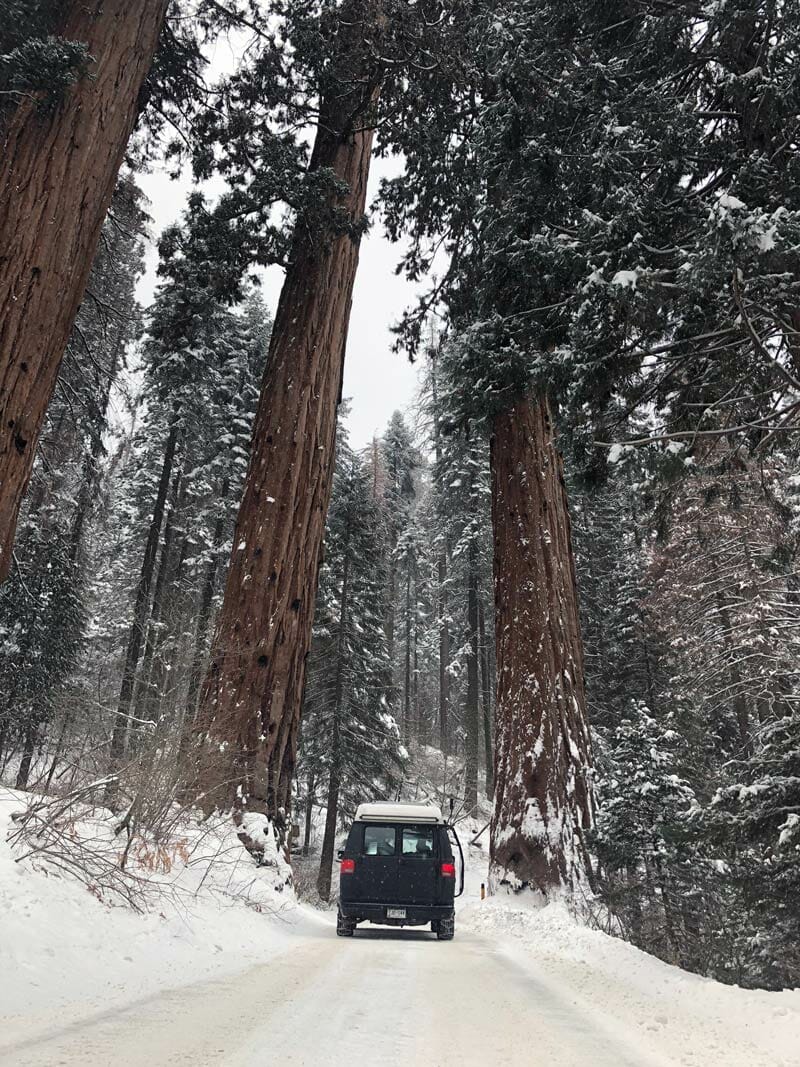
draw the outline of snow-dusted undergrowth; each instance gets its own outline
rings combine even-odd
[[[146,996],[162,988],[175,987],[262,962],[289,947],[296,932],[314,927],[314,913],[299,909],[292,887],[285,884],[286,869],[256,866],[237,839],[231,823],[221,819],[202,823],[188,818],[177,827],[169,842],[155,847],[141,841],[131,850],[127,866],[138,883],[140,913],[122,904],[120,895],[81,883],[41,852],[19,860],[31,847],[12,848],[7,839],[18,828],[11,815],[25,810],[30,796],[3,788],[0,792],[0,1012],[4,1017],[4,1035],[36,1029],[55,1016],[83,1016]],[[72,830],[99,850],[114,847],[113,818],[101,809],[86,810]],[[122,852],[124,838],[115,847]]]

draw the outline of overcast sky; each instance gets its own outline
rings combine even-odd
[[[362,242],[349,332],[343,394],[351,399],[350,429],[352,446],[359,448],[367,444],[375,433],[381,434],[393,410],[406,408],[414,397],[417,381],[417,366],[412,366],[405,357],[392,353],[390,327],[399,317],[403,309],[414,301],[415,288],[393,272],[400,253],[383,235],[378,221]],[[185,206],[190,186],[188,180],[171,181],[165,171],[157,171],[137,177],[150,202],[154,238],[167,225],[178,219]],[[146,306],[151,301],[156,280],[157,254],[153,245],[148,252],[146,273],[139,285],[138,298]],[[264,294],[272,313],[276,308],[284,273],[278,268],[270,268],[265,277]],[[370,182],[370,198],[374,193],[379,178],[393,171],[392,161],[376,159],[373,164]]]

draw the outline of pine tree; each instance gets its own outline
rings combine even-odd
[[[658,722],[645,705],[633,702],[619,724],[610,732],[599,765],[599,814],[593,838],[603,870],[608,898],[632,938],[669,959],[684,964],[689,947],[686,908],[691,882],[683,877],[694,861],[687,845],[687,817],[693,814],[698,803],[689,783],[678,774],[681,762],[685,762],[684,744],[671,717]]]
[[[161,286],[150,315],[142,369],[147,410],[139,432],[140,443],[133,474],[142,491],[140,529],[147,530],[143,542],[110,752],[112,772],[119,771],[129,742],[132,711],[142,712],[133,717],[147,721],[163,701],[165,672],[170,665],[164,642],[190,609],[191,597],[181,600],[179,585],[194,562],[195,539],[210,538],[217,557],[230,532],[224,520],[216,530],[220,505],[229,507],[242,483],[254,403],[253,387],[262,367],[264,351],[263,322],[258,321],[259,309],[251,305],[250,322],[231,313],[217,300],[208,279],[203,242],[175,233],[169,235],[164,269],[173,275]],[[217,566],[204,593],[202,632],[197,636],[196,657],[202,659]],[[195,677],[188,715],[192,719],[198,681]],[[117,786],[113,780],[106,793],[110,803],[114,798]],[[175,247],[182,242],[187,253],[176,257]],[[214,481],[223,466],[225,486]],[[213,500],[214,516],[207,514]],[[171,627],[167,616],[174,613]]]

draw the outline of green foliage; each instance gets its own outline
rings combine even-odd
[[[84,638],[86,620],[81,576],[70,557],[68,532],[57,517],[40,515],[36,523],[27,522],[18,539],[18,561],[9,578],[0,588],[0,723],[7,728],[6,742],[20,742],[29,731],[36,732],[52,715],[57,706],[58,697],[76,664]]]
[[[0,108],[21,99],[23,95],[37,95],[41,107],[53,107],[59,102],[67,88],[86,71],[91,58],[85,44],[58,36],[56,32],[60,21],[61,6],[57,0],[47,0],[43,3],[30,0],[0,0]]]

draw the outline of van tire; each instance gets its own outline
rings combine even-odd
[[[344,937],[352,937],[353,935],[356,924],[355,920],[344,916],[339,912],[337,912],[337,923],[336,930],[337,936]]]
[[[454,939],[454,934],[455,916],[441,919],[434,923],[432,923],[432,927],[436,932],[438,940],[442,941]]]

